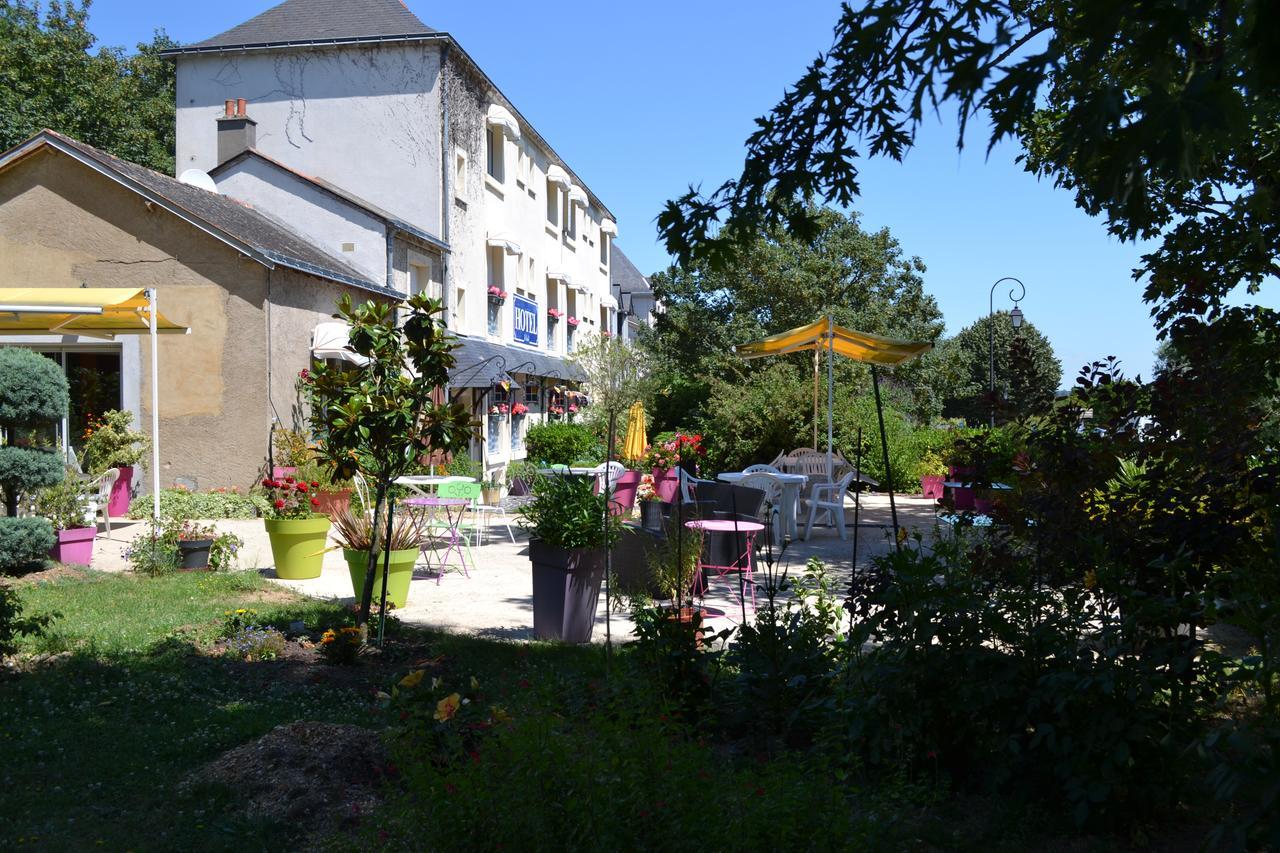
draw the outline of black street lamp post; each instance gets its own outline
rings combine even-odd
[[[991,412],[990,417],[990,427],[994,429],[996,404],[995,387],[994,330],[994,290],[1003,282],[1010,281],[1016,283],[1017,287],[1009,290],[1009,298],[1014,302],[1014,308],[1009,317],[1015,330],[1021,327],[1024,316],[1017,304],[1025,297],[1025,286],[1019,279],[1012,277],[1005,277],[998,280],[992,285],[989,296],[989,387]],[[1015,291],[1020,295],[1015,297]]]

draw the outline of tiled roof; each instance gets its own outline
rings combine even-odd
[[[614,242],[610,245],[610,259],[611,285],[620,287],[621,294],[645,293],[651,290],[647,279]]]
[[[270,262],[389,296],[402,296],[382,285],[369,280],[366,275],[311,243],[304,237],[246,205],[225,196],[189,185],[139,165],[121,159],[74,139],[50,130],[44,130],[32,140],[13,149],[17,151],[36,141],[43,140],[65,146],[121,179],[123,183],[141,188],[174,208],[182,216],[205,226],[217,235],[246,246]]]
[[[169,54],[205,50],[267,45],[366,39],[371,40],[390,37],[431,35],[438,31],[424,25],[400,0],[286,0],[243,23],[203,41],[171,50]]]

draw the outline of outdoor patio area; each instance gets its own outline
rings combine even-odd
[[[482,546],[473,550],[476,564],[467,578],[460,570],[450,569],[440,580],[420,568],[411,582],[408,605],[395,613],[401,620],[416,625],[496,639],[528,640],[534,638],[531,571],[528,555],[528,537],[515,523],[514,515],[511,528],[517,540],[513,545],[500,523],[488,529]],[[261,520],[214,521],[219,529],[234,533],[245,541],[238,564],[244,570],[257,570],[281,584],[310,596],[352,603],[354,598],[350,577],[340,549],[326,552],[321,578],[295,581],[275,579],[269,542]],[[816,527],[810,539],[789,544],[778,561],[778,570],[800,571],[811,556],[824,560],[839,590],[847,585],[851,572],[853,502],[849,498],[845,512],[850,526],[848,540],[841,541],[832,527]],[[891,518],[887,494],[863,495],[858,566],[864,570],[873,556],[887,552],[891,546]],[[100,533],[94,544],[93,566],[104,571],[117,572],[127,570],[124,553],[133,537],[147,532],[146,522],[116,521],[110,540]],[[736,574],[713,581],[705,601],[709,628],[715,630],[741,622],[742,607],[738,604]],[[931,536],[934,529],[934,501],[918,497],[896,496],[901,527]],[[630,640],[633,625],[627,612],[614,611],[610,629],[615,640]],[[602,593],[593,642],[604,642],[606,635],[605,600]],[[764,552],[758,558],[763,581]]]

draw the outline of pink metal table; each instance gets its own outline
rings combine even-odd
[[[445,498],[430,496],[407,498],[402,502],[404,506],[433,512],[437,509],[443,509],[444,521],[442,534],[438,537],[433,534],[421,546],[426,567],[438,569],[437,584],[442,580],[445,567],[449,565],[449,554],[456,554],[465,576],[469,578],[468,562],[474,562],[471,556],[467,539],[459,530],[462,520],[471,501],[464,498]],[[433,567],[431,556],[437,543],[437,539],[445,545],[444,551],[438,556],[438,560]]]
[[[756,608],[756,601],[753,577],[753,565],[754,541],[757,534],[764,530],[764,525],[757,522],[734,520],[716,519],[686,521],[685,528],[708,533],[741,534],[746,536],[746,550],[729,565],[718,565],[699,562],[700,569],[713,569],[719,577],[735,572],[739,574],[739,595],[740,603],[745,609],[745,599],[742,587],[744,582],[751,588],[753,612]]]

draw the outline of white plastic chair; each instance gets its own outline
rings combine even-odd
[[[111,493],[120,475],[119,469],[111,468],[86,484],[87,497],[85,503],[88,513],[95,517],[100,511],[102,515],[107,539],[111,539],[111,519],[109,509],[109,505]]]
[[[742,473],[747,474],[758,473],[781,474],[784,472],[771,464],[757,463],[746,467]]]
[[[470,509],[475,517],[472,526],[474,547],[482,547],[484,531],[488,529],[491,516],[500,516],[502,525],[506,528],[511,542],[515,543],[514,536],[504,507],[500,505],[492,505],[482,504],[477,500],[472,503]],[[462,480],[469,482],[476,482],[473,478],[462,477],[458,478],[451,477],[444,482]]]
[[[819,511],[829,513],[842,541],[847,538],[844,504],[844,497],[855,476],[855,472],[850,472],[835,483],[818,483],[813,486],[810,499],[810,510],[803,538],[807,541]]]
[[[735,485],[759,490],[765,493],[764,511],[768,516],[768,522],[772,528],[773,542],[780,545],[783,540],[783,533],[781,512],[782,496],[782,484],[774,475],[766,472],[749,473],[738,481]]]
[[[696,500],[696,491],[699,486],[706,485],[714,485],[715,481],[696,478],[684,471],[684,469],[677,467],[679,486],[681,494],[681,499],[686,503],[691,503]]]
[[[615,461],[610,461],[597,466],[592,470],[596,477],[597,488],[600,493],[608,492],[612,493],[616,488],[618,482],[627,469],[622,463]]]

